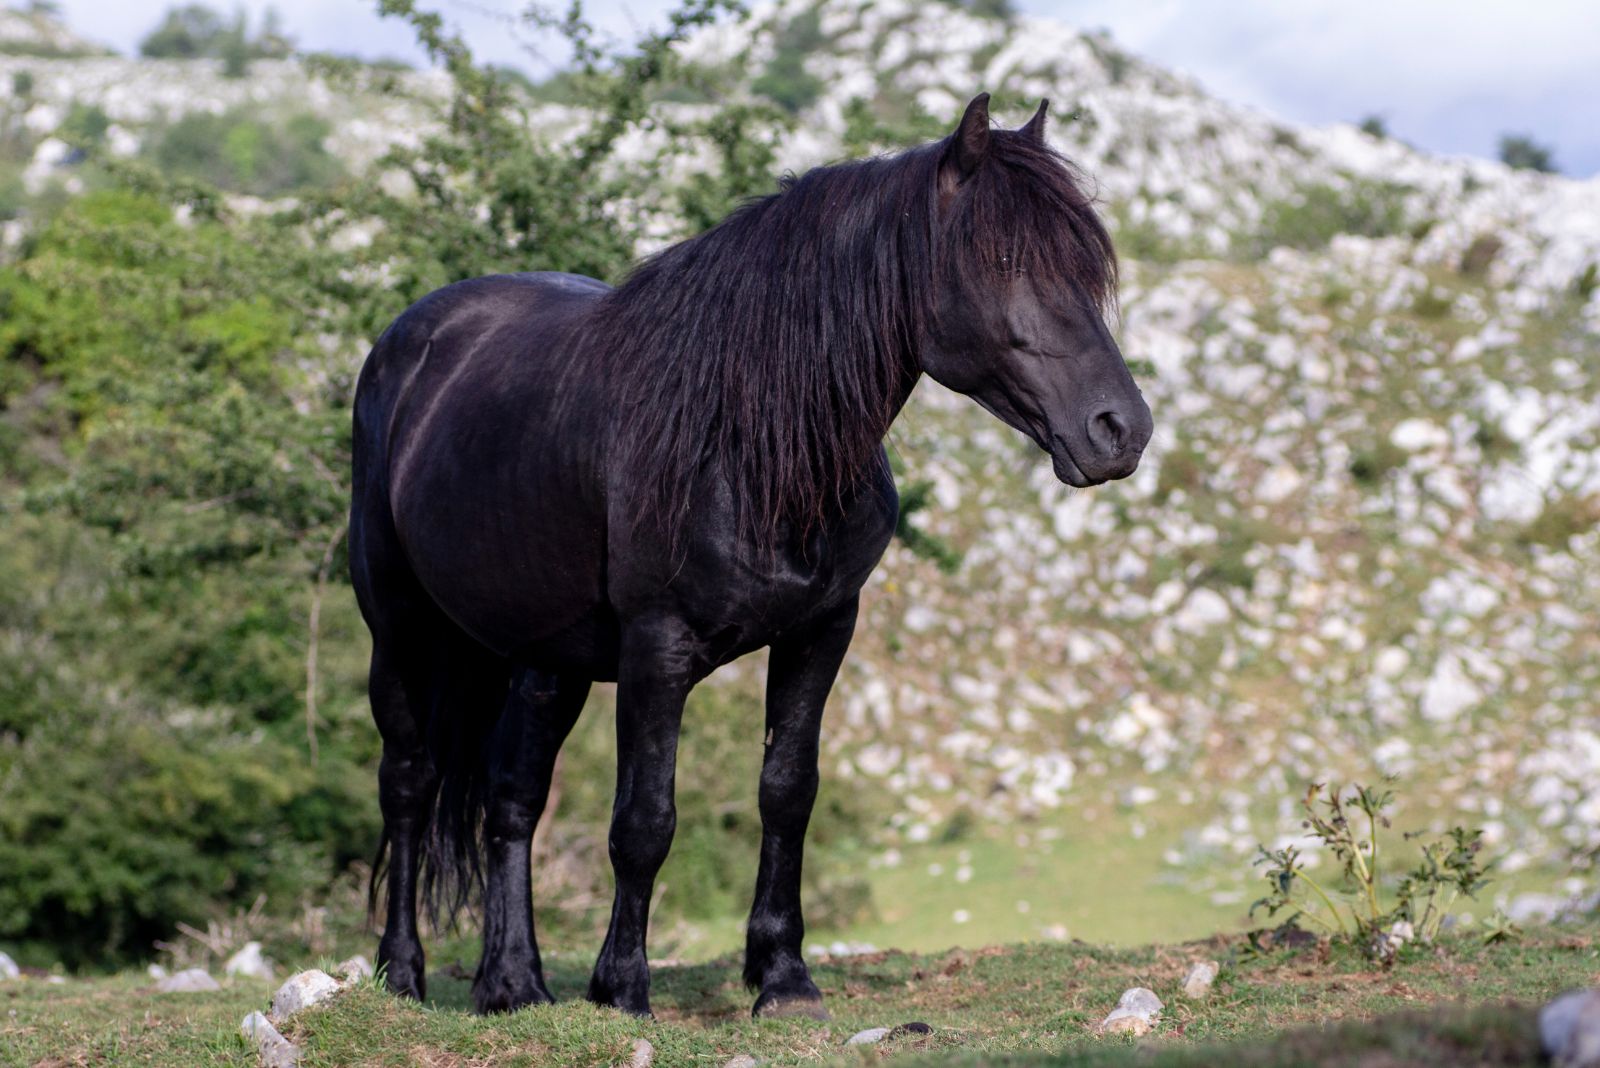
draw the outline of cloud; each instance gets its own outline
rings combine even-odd
[[[1032,0],[1032,9],[1086,26],[1105,26],[1122,45],[1161,64],[1187,70],[1219,95],[1301,122],[1354,121],[1368,114],[1383,114],[1396,134],[1437,152],[1493,155],[1499,135],[1513,129],[1557,145],[1557,157],[1572,173],[1591,174],[1600,169],[1600,127],[1588,120],[1584,103],[1600,96],[1593,3],[1564,0],[1515,5],[1489,0],[1341,0],[1298,0],[1293,5],[1259,0],[1207,0],[1130,4],[1101,0]]]

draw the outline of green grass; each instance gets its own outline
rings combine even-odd
[[[835,1017],[830,1023],[751,1020],[735,957],[654,969],[655,1021],[640,1021],[581,1002],[589,955],[551,954],[547,971],[560,1004],[489,1019],[469,1015],[469,979],[455,966],[433,973],[427,1006],[400,1002],[370,984],[295,1018],[284,1030],[303,1049],[305,1065],[610,1065],[625,1062],[634,1039],[647,1038],[664,1065],[717,1065],[742,1052],[774,1065],[808,1062],[865,1063],[883,1054],[912,1063],[1143,1064],[1537,1064],[1532,1006],[1563,989],[1600,982],[1600,954],[1589,937],[1543,929],[1514,944],[1489,947],[1466,937],[1406,950],[1393,970],[1377,970],[1351,950],[1321,946],[1251,960],[1237,938],[1125,950],[1075,943],[1025,945],[924,955],[890,952],[823,962],[814,971]],[[138,1064],[243,1065],[253,1062],[234,1032],[245,1012],[266,1006],[271,984],[234,982],[215,994],[155,995],[144,979],[124,976],[52,985],[29,979],[0,987],[0,1065]],[[1141,1042],[1097,1036],[1093,1029],[1124,988],[1147,985],[1168,1003],[1157,1033]],[[842,1045],[857,1030],[915,1021],[931,1024],[932,1036],[909,1036],[865,1053]],[[1225,970],[1208,999],[1185,1001],[1176,989],[1191,960],[1223,960]]]

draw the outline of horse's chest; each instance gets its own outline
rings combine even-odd
[[[757,550],[728,533],[735,528],[725,523],[706,524],[665,591],[677,613],[700,635],[711,661],[720,663],[808,628],[833,615],[840,606],[856,597],[881,557],[893,533],[898,513],[898,498],[885,469],[882,481],[861,493],[848,509],[806,539],[794,539],[771,551]]]

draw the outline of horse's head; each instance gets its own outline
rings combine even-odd
[[[1152,416],[1108,329],[1105,315],[1115,302],[1116,262],[1110,239],[1066,161],[1048,147],[1044,135],[1046,105],[1019,131],[991,130],[986,93],[971,101],[956,131],[939,145],[933,323],[922,343],[922,369],[945,386],[969,396],[1001,420],[1024,433],[1052,456],[1056,477],[1073,486],[1089,486],[1133,473],[1153,430]]]

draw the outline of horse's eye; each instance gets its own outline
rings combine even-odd
[[[1001,256],[997,265],[1000,272],[1004,274],[1017,274],[1022,273],[1022,270],[1017,264],[1014,258],[1009,255]]]

